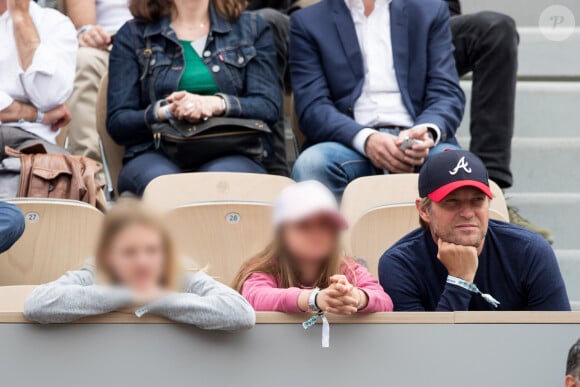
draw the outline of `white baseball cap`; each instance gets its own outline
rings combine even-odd
[[[338,203],[335,197],[330,190],[321,183],[313,180],[309,180],[291,185],[282,190],[275,201],[274,208],[274,226],[278,227],[285,224],[303,221],[313,216],[322,214],[328,216],[336,225],[339,230],[344,230],[348,228],[348,223],[344,217],[340,212]]]

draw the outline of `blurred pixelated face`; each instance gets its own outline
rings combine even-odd
[[[333,254],[338,242],[339,232],[334,222],[328,216],[322,215],[317,215],[302,221],[285,225],[283,232],[283,242],[290,255],[299,262],[308,263],[322,262],[327,259]]]
[[[438,203],[432,202],[430,210],[426,211],[428,219],[423,218],[430,226],[431,231],[435,240],[439,238],[446,242],[467,246],[471,246],[479,248],[484,240],[488,229],[489,211],[489,206],[490,202],[488,197],[478,189],[470,187],[464,187],[454,191]]]
[[[165,247],[162,237],[158,231],[148,226],[135,224],[127,227],[116,236],[109,247],[106,258],[106,264],[114,278],[122,284],[132,289],[141,291],[150,289],[159,285],[164,275],[165,267]]]

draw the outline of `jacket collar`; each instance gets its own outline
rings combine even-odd
[[[169,15],[163,17],[158,21],[147,24],[144,31],[144,36],[148,37],[156,35],[170,36],[175,34],[170,24],[171,22]],[[225,34],[231,31],[232,27],[230,22],[225,18],[219,14],[211,2],[210,3],[210,35],[213,33]]]
[[[210,28],[211,32],[225,34],[231,32],[232,28],[230,21],[225,18],[221,15],[217,11],[210,1]]]

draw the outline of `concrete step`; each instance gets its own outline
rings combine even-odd
[[[487,10],[491,10],[507,14],[511,16],[517,21],[518,25],[525,26],[538,26],[538,22],[541,14],[545,9],[555,4],[562,5],[570,9],[575,16],[577,24],[580,24],[580,2],[577,0],[558,0],[556,3],[552,0],[470,0],[462,2],[463,12],[469,13]]]
[[[514,185],[511,191],[516,192],[580,192],[580,138],[523,138],[515,137],[512,144],[512,170],[514,174]],[[459,141],[464,150],[469,148],[469,138],[459,136]]]
[[[567,289],[570,300],[580,300],[580,250],[575,249],[573,250],[557,250],[555,251],[558,261]]]
[[[519,58],[518,76],[520,80],[580,80],[580,65],[578,65],[580,58],[580,27],[577,26],[574,32],[566,39],[562,41],[554,41],[547,38],[538,27],[518,27],[520,38],[518,60]],[[471,75],[467,74],[464,78],[469,79]],[[580,15],[577,22],[580,26]]]
[[[580,243],[578,236],[578,230],[580,230],[580,194],[574,193],[555,193],[551,192],[533,193],[514,193],[508,192],[506,195],[508,205],[516,207],[520,210],[520,214],[535,224],[548,229],[553,233],[555,240],[554,247],[557,249],[579,249]]]
[[[580,107],[580,82],[544,82],[520,81],[517,85],[515,136],[520,137],[580,137],[580,121],[575,114]],[[466,95],[467,101],[465,114],[458,132],[460,136],[469,136],[471,94],[472,90],[472,81],[462,81],[461,85]]]
[[[520,37],[519,56],[519,66],[518,73],[519,77],[528,78],[556,77],[557,78],[580,78],[580,27],[580,10],[577,14],[577,25],[575,31],[570,37],[563,41],[554,41],[547,39],[545,35],[537,27],[523,28],[519,28]],[[578,5],[576,6],[580,8],[580,1],[574,0]]]

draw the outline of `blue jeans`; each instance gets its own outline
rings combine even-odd
[[[128,161],[121,170],[118,181],[118,189],[120,193],[130,192],[141,197],[148,183],[160,176],[184,172],[160,151],[148,151],[137,156]],[[213,160],[201,166],[196,172],[239,172],[263,174],[267,173],[266,169],[258,162],[244,156],[238,155],[232,155]]]
[[[300,155],[294,166],[292,176],[295,181],[318,180],[329,188],[336,196],[340,200],[345,189],[348,184],[357,178],[385,173],[384,171],[375,167],[368,158],[364,156],[355,150],[337,142],[323,142],[308,148]],[[429,156],[445,151],[447,149],[460,149],[457,145],[446,143],[439,143],[429,151]]]
[[[0,202],[0,253],[1,253],[7,250],[20,238],[24,231],[25,227],[25,223],[23,214],[17,206],[8,203]]]

